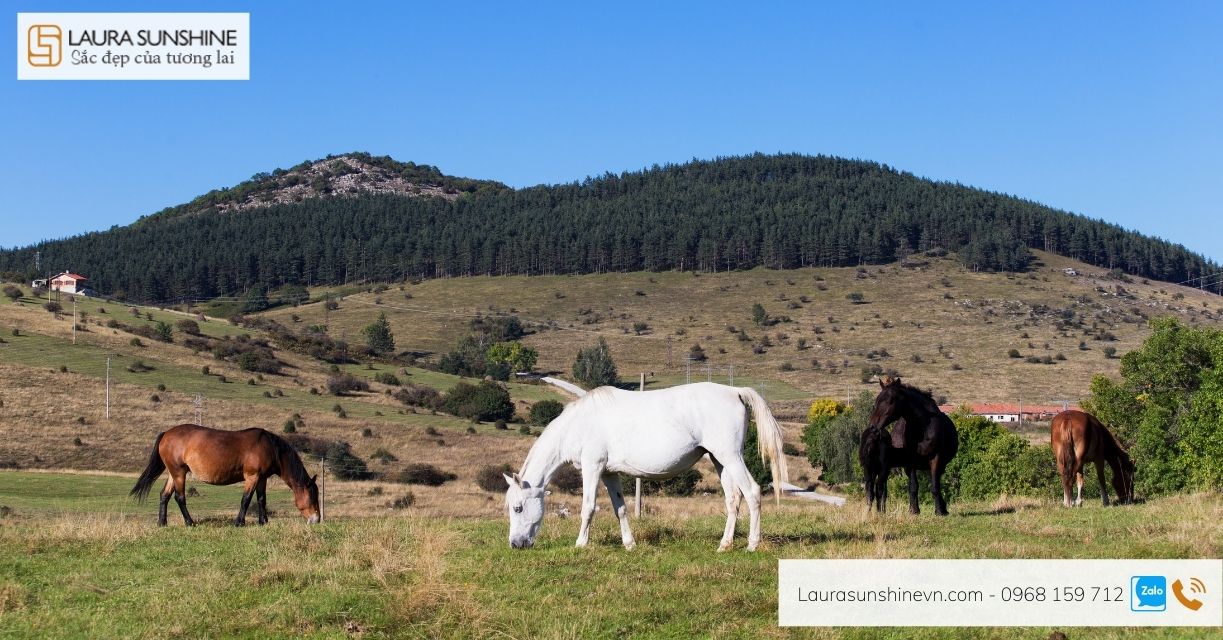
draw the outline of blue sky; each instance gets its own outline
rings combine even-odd
[[[514,186],[559,182],[667,162],[759,151],[821,153],[879,161],[921,175],[1006,192],[1180,242],[1217,260],[1223,260],[1223,237],[1216,222],[1223,204],[1223,3],[640,3],[538,3],[40,2],[10,2],[12,26],[17,11],[250,11],[253,28],[250,82],[17,82],[13,69],[1,80],[0,247],[111,227],[263,171],[353,149],[436,165],[449,174],[498,180]],[[16,29],[8,27],[0,46],[14,55]]]

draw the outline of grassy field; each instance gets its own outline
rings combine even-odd
[[[203,497],[188,499],[205,523],[194,529],[154,527],[155,504],[137,506],[124,499],[132,478],[0,471],[0,505],[10,507],[0,522],[0,637],[358,637],[567,638],[620,637],[839,638],[1045,638],[1050,629],[816,629],[776,629],[776,559],[781,558],[1088,558],[1219,557],[1223,549],[1223,496],[1199,495],[1160,499],[1131,507],[1063,509],[1048,502],[1002,500],[992,504],[952,504],[952,517],[870,516],[855,506],[840,509],[791,501],[765,508],[765,541],[759,553],[744,552],[714,553],[722,524],[719,496],[659,500],[634,527],[640,546],[630,553],[619,547],[614,521],[604,512],[596,517],[591,549],[573,549],[577,522],[549,514],[536,549],[513,552],[505,544],[505,526],[494,510],[473,518],[429,518],[412,507],[375,517],[345,515],[308,528],[285,502],[288,493],[276,485],[270,495],[276,514],[270,525],[237,530],[224,524],[236,509],[236,489],[200,486]],[[1208,630],[1069,629],[1071,638],[1207,638],[1217,634]],[[359,502],[366,485],[337,485],[333,511],[344,514],[346,500]]]

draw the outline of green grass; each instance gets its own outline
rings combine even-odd
[[[216,338],[249,334],[251,331],[227,322],[213,319],[201,322],[195,315],[142,306],[134,307],[140,312],[138,316],[131,313],[132,305],[106,301],[101,299],[80,297],[77,303],[78,313],[87,313],[90,318],[104,322],[112,318],[124,324],[135,326],[154,326],[158,321],[166,322],[173,326],[178,320],[189,319],[195,320],[199,326],[201,334]],[[67,295],[63,295],[58,300],[63,307],[66,315],[71,316],[73,306]],[[24,303],[39,307],[47,301],[45,296],[37,299],[27,296],[20,299]],[[105,313],[100,313],[98,309],[105,309]],[[175,336],[181,335],[175,328]],[[8,303],[6,297],[2,303]]]
[[[1063,509],[1049,502],[998,509],[982,504],[954,504],[952,517],[867,516],[859,509],[787,504],[781,513],[769,506],[764,517],[766,543],[757,554],[737,550],[715,554],[722,517],[647,516],[633,525],[640,545],[631,553],[620,548],[614,521],[605,511],[596,517],[591,548],[572,548],[578,522],[548,517],[535,550],[509,551],[501,519],[445,520],[412,516],[335,519],[315,528],[283,514],[266,527],[230,528],[218,518],[194,529],[154,527],[152,512],[135,517],[122,499],[131,479],[0,472],[0,505],[13,505],[14,513],[0,521],[0,636],[25,637],[343,637],[358,631],[365,637],[598,637],[1045,638],[1050,629],[776,629],[776,561],[780,558],[867,557],[958,558],[1156,558],[1219,557],[1223,543],[1219,522],[1223,496],[1199,495],[1158,499],[1130,507]],[[1216,629],[1068,629],[1073,638],[1208,638]],[[217,488],[203,487],[219,501],[226,496]]]

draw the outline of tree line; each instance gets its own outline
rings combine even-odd
[[[206,208],[188,215],[154,215],[135,224],[0,252],[0,272],[30,278],[37,250],[46,269],[83,272],[97,290],[141,301],[168,301],[240,294],[256,284],[271,287],[477,275],[595,273],[612,271],[830,267],[886,263],[926,251],[953,251],[971,269],[1019,271],[1027,267],[1032,247],[1151,279],[1179,282],[1218,271],[1219,265],[1176,244],[1012,196],[922,178],[876,163],[822,156],[756,154],[607,174],[572,183],[516,189],[488,188],[462,192],[457,199],[387,195],[318,198],[231,213]]]

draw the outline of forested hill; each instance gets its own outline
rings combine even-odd
[[[819,156],[757,155],[658,167],[567,184],[516,189],[454,178],[452,197],[423,197],[367,190],[221,211],[221,207],[196,207],[194,216],[176,208],[127,226],[0,253],[0,272],[30,276],[36,249],[47,271],[71,270],[88,275],[96,290],[151,302],[232,294],[258,283],[268,286],[485,274],[528,274],[650,270],[721,270],[757,267],[847,266],[894,261],[913,253],[939,249],[956,252],[968,267],[985,270],[1023,270],[1029,259],[1029,246],[1152,279],[1179,282],[1217,270],[1219,266],[1174,244],[1021,199],[955,184],[929,181],[876,163]]]

